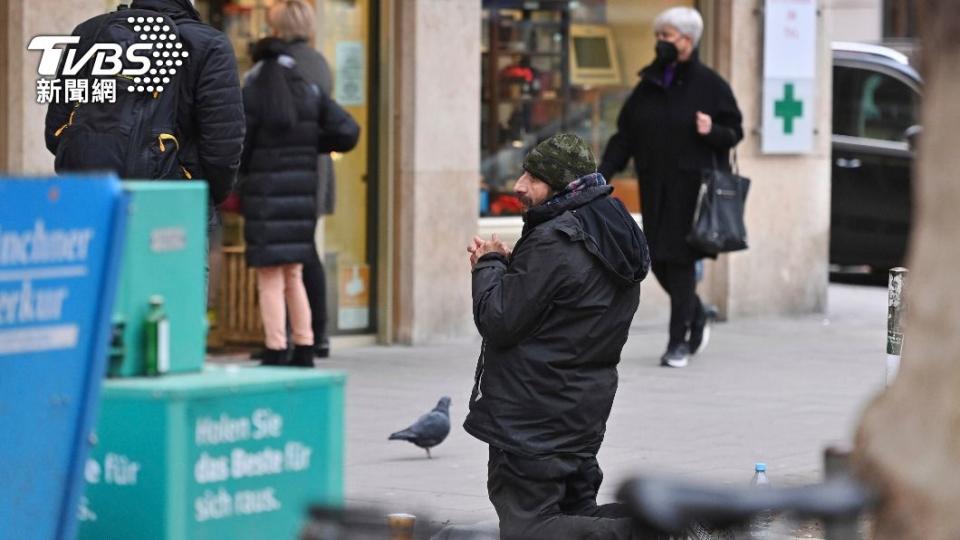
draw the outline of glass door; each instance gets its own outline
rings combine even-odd
[[[351,114],[361,127],[361,138],[356,148],[349,153],[332,155],[335,175],[335,213],[325,217],[317,235],[317,245],[326,267],[328,331],[331,335],[375,333],[376,329],[377,273],[376,152],[377,114],[376,70],[378,49],[377,36],[378,6],[376,0],[307,0],[314,8],[316,33],[311,45],[325,57],[334,75],[333,98]],[[266,16],[274,0],[197,0],[196,5],[204,20],[225,33],[233,45],[241,75],[252,67],[250,53],[252,44],[271,33]],[[224,314],[242,311],[236,318],[252,322],[248,324],[225,322],[224,326],[231,329],[229,341],[259,340],[261,335],[255,303],[250,287],[252,276],[226,279],[225,289],[246,300],[242,308],[233,307]],[[227,249],[242,267],[242,236],[234,225],[236,217],[226,216],[225,232]]]
[[[376,210],[376,124],[377,112],[374,87],[377,47],[376,3],[372,0],[327,0],[317,3],[317,39],[315,45],[326,57],[334,73],[334,99],[350,113],[361,126],[362,136],[358,145],[352,152],[333,156],[336,180],[336,208],[334,214],[325,218],[322,245],[327,274],[329,329],[332,335],[342,334],[373,333],[376,329]]]

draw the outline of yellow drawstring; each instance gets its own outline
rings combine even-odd
[[[68,122],[60,127],[55,133],[55,137],[60,137],[62,133],[67,127],[71,126],[74,120],[76,110],[76,106],[73,111],[69,114]]]
[[[186,178],[187,179],[192,179],[192,175],[191,174],[185,167],[181,166],[182,171]]]
[[[169,140],[173,141],[179,151],[179,143],[177,139],[174,135],[165,133],[161,133],[158,137],[159,143],[159,147],[161,152],[166,152],[166,147],[164,144],[164,140]]]

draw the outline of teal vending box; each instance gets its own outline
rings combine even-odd
[[[86,494],[80,512],[79,538],[94,540],[224,540],[268,540],[297,538],[311,504],[343,505],[344,399],[345,375],[340,372],[283,368],[207,366],[203,372],[152,378],[128,378],[105,380],[93,447],[85,466]]]
[[[207,330],[206,311],[207,216],[207,187],[205,182],[165,181],[127,181],[123,186],[130,199],[120,281],[114,311],[114,325],[122,324],[122,340],[115,344],[118,351],[122,350],[122,360],[112,360],[107,372],[112,376],[130,377],[144,374],[145,326],[152,297],[161,296],[169,327],[168,339],[169,349],[164,351],[167,362],[162,369],[170,373],[201,371],[204,362]]]

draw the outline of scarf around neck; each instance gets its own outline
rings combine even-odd
[[[550,206],[559,204],[574,197],[578,193],[588,188],[592,187],[603,186],[608,183],[601,173],[595,172],[577,179],[572,182],[546,202],[544,206]]]

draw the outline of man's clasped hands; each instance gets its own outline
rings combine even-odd
[[[512,250],[494,233],[489,240],[485,240],[479,236],[475,236],[470,244],[467,248],[468,253],[470,253],[470,258],[471,268],[475,266],[478,260],[484,255],[490,253],[499,253],[509,258],[511,254]]]

